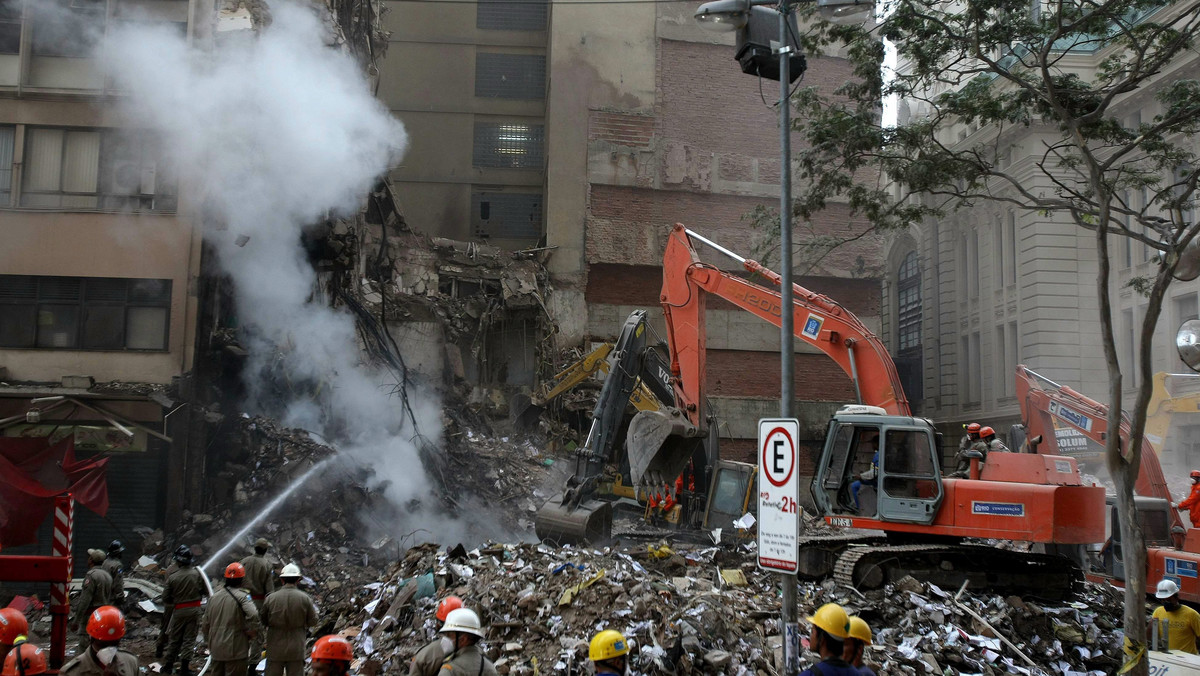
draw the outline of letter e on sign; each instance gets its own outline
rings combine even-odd
[[[798,535],[799,529],[797,447],[798,421],[794,419],[763,419],[759,421],[758,445],[759,480],[758,521],[758,563],[761,568],[790,573],[796,572],[798,565]]]

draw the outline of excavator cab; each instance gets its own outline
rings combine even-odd
[[[886,416],[881,408],[853,404],[840,409],[830,422],[825,444],[811,488],[812,496],[819,512],[825,515],[845,514],[891,522],[929,524],[934,521],[944,495],[934,431],[927,421],[904,416]],[[876,467],[873,476],[869,469]]]

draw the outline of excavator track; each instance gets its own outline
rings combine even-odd
[[[854,546],[874,546],[886,543],[886,538],[882,532],[866,533],[860,531],[852,533],[816,535],[798,538],[798,546],[799,558],[797,575],[807,579],[820,579],[833,574],[836,562],[841,554],[848,548]]]
[[[948,545],[917,544],[896,546],[861,546],[849,548],[839,556],[834,568],[834,577],[840,583],[849,585],[861,590],[876,589],[908,575],[946,589],[957,589],[966,580],[972,589],[987,589],[1000,594],[1029,595],[1050,600],[1059,600],[1069,597],[1083,579],[1082,571],[1071,561],[1061,556],[1006,550],[980,545]]]

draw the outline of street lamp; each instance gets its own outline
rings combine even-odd
[[[798,1],[815,2],[825,20],[840,24],[858,23],[866,20],[873,11],[873,0],[714,0],[700,6],[693,16],[701,27],[716,32],[737,32],[737,58],[744,72],[780,81],[781,195],[780,199],[781,283],[781,389],[780,418],[792,418],[794,375],[794,322],[792,268],[790,111],[790,84],[803,72],[805,65],[803,55],[799,53],[793,6]],[[800,639],[797,612],[797,587],[793,576],[782,573],[782,601],[784,676],[795,676],[799,670]],[[770,45],[770,23],[777,18],[778,42]]]

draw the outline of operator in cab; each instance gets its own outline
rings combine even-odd
[[[1179,589],[1177,583],[1170,579],[1164,579],[1158,583],[1155,596],[1163,603],[1153,611],[1153,621],[1160,624],[1166,623],[1167,649],[1198,654],[1197,639],[1200,634],[1200,613],[1188,606],[1182,604],[1179,597]]]

